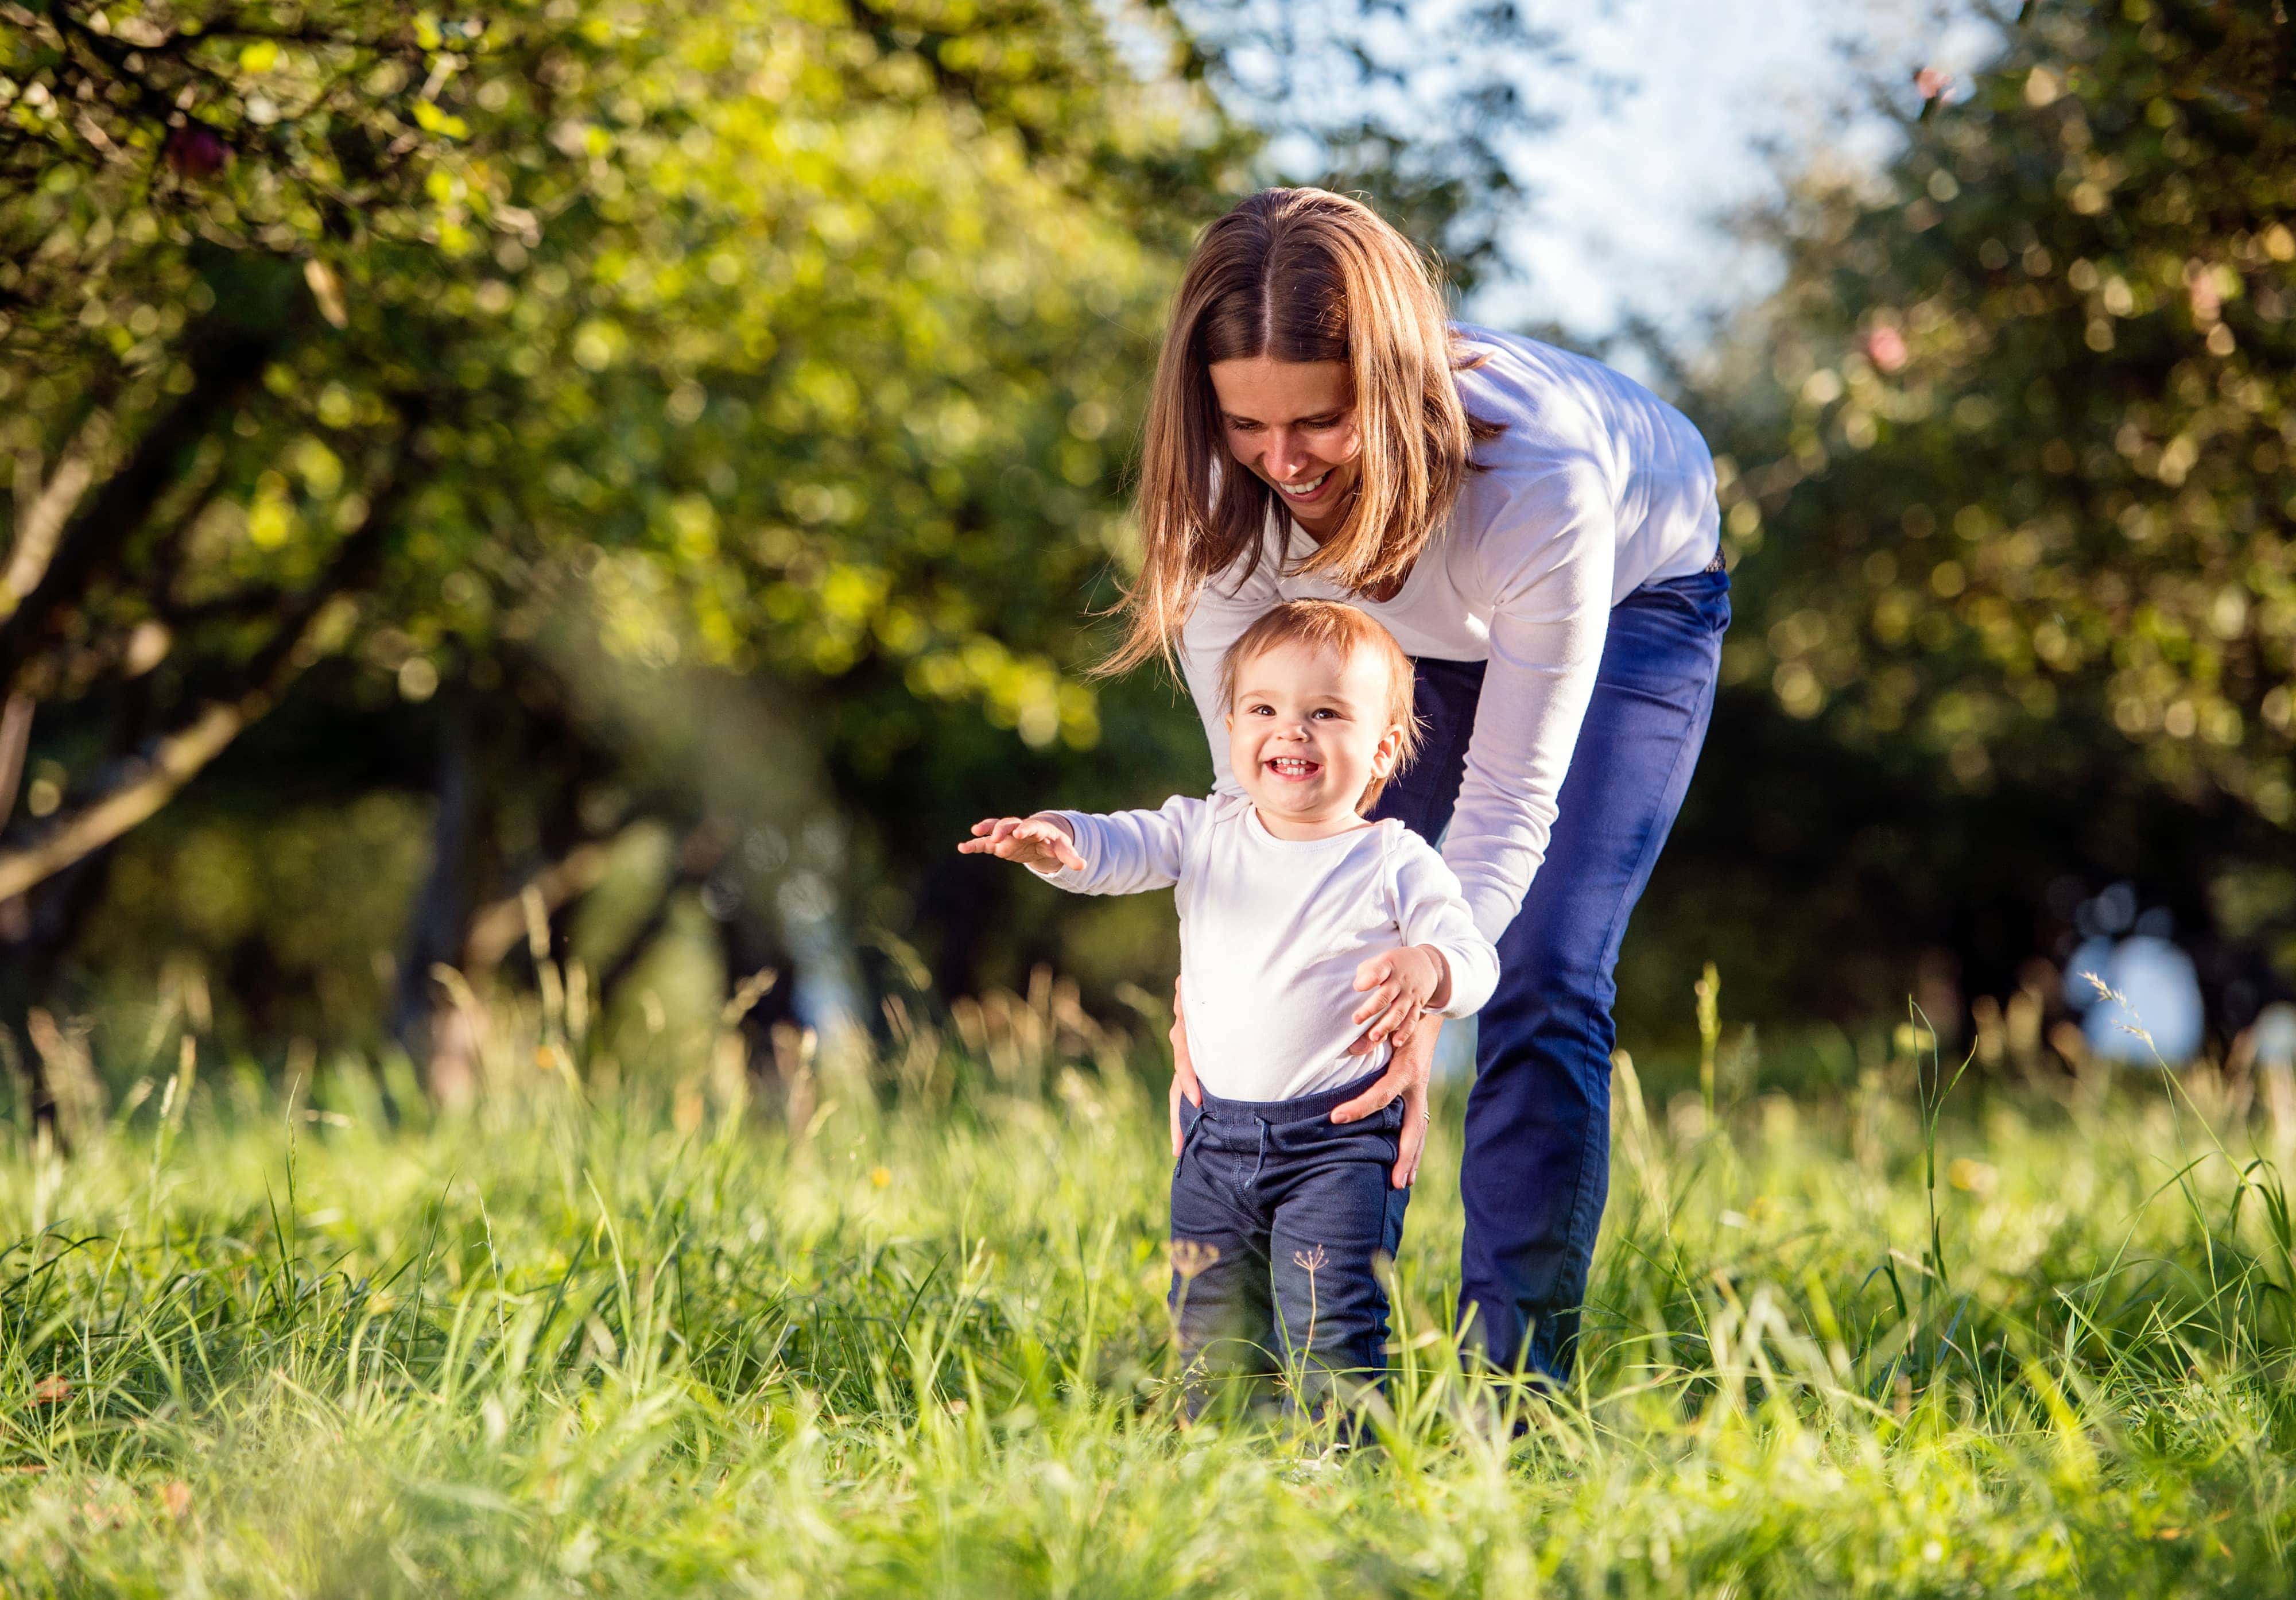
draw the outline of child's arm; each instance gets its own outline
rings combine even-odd
[[[1021,863],[1058,886],[1079,893],[1123,894],[1171,886],[1180,878],[1188,836],[1208,808],[1202,800],[1176,796],[1159,810],[1099,815],[1074,812],[1046,812],[1029,818],[988,819],[973,826],[973,838],[959,843],[961,852],[993,854]]]
[[[1496,948],[1476,928],[1457,880],[1431,849],[1408,835],[1396,864],[1396,899],[1404,946],[1365,959],[1358,967],[1355,988],[1368,991],[1353,1019],[1372,1023],[1365,1036],[1374,1045],[1407,1030],[1423,1008],[1452,1018],[1471,1014],[1489,1000],[1499,971]]]
[[[1497,982],[1499,964],[1495,944],[1478,929],[1458,878],[1435,851],[1414,835],[1406,835],[1406,845],[1397,862],[1397,900],[1403,937],[1409,945],[1439,953],[1448,973],[1447,993],[1439,989],[1431,997],[1430,1006],[1447,1017],[1464,1017],[1477,1012],[1489,1000]]]
[[[1075,849],[1073,828],[1058,814],[1040,813],[1027,818],[1010,817],[986,819],[973,825],[972,838],[959,842],[959,853],[984,853],[1022,865],[1040,873],[1084,869],[1085,864]]]

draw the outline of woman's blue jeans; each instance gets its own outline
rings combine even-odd
[[[1625,930],[1682,803],[1710,721],[1729,609],[1727,573],[1714,571],[1643,587],[1612,608],[1595,690],[1557,802],[1560,812],[1545,857],[1517,916],[1497,940],[1502,972],[1495,995],[1480,1014],[1476,1078],[1466,1109],[1461,1185],[1464,1211],[1459,1315],[1470,1343],[1500,1370],[1521,1368],[1567,1383],[1574,1359],[1580,1311],[1608,1185],[1610,1063],[1614,1043],[1615,968]],[[1484,664],[1421,659],[1416,664],[1416,706],[1428,734],[1419,756],[1384,792],[1374,816],[1398,817],[1431,841],[1444,831],[1456,801],[1484,674]]]

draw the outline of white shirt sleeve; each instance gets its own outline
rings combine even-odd
[[[1488,661],[1444,857],[1457,875],[1477,926],[1494,941],[1513,918],[1544,857],[1558,811],[1557,797],[1594,691],[1609,620],[1618,538],[1612,497],[1591,464],[1566,461],[1509,481],[1480,541],[1481,575],[1492,602]]]
[[[1071,825],[1076,849],[1086,864],[1082,871],[1029,869],[1055,885],[1074,892],[1097,895],[1134,893],[1173,886],[1182,877],[1190,838],[1210,810],[1210,801],[1188,796],[1173,796],[1159,811],[1136,810],[1104,815],[1064,811],[1054,813]]]
[[[1498,979],[1499,961],[1493,941],[1477,927],[1456,877],[1432,849],[1416,835],[1398,827],[1391,850],[1397,911],[1405,945],[1431,944],[1442,954],[1450,970],[1451,994],[1440,1014],[1452,1018],[1471,1015],[1488,1001]]]
[[[1228,760],[1227,708],[1220,696],[1220,665],[1226,650],[1261,616],[1281,602],[1272,558],[1264,553],[1250,578],[1234,586],[1224,574],[1211,578],[1201,591],[1180,636],[1180,654],[1186,682],[1206,730],[1213,766],[1215,793],[1238,795],[1242,792]]]

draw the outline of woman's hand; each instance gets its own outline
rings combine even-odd
[[[1186,1037],[1180,986],[1176,979],[1174,1002],[1174,1019],[1169,1036],[1173,1052],[1174,1068],[1169,1094],[1169,1122],[1173,1157],[1176,1161],[1181,1158],[1185,1143],[1180,1107],[1184,1094],[1190,1103],[1201,1107],[1203,1095],[1193,1068]]]
[[[985,853],[1035,868],[1082,870],[1086,864],[1075,849],[1070,825],[1057,816],[1040,814],[1025,819],[1010,817],[986,819],[972,825],[972,838],[959,842],[960,853]]]
[[[1415,1181],[1431,1116],[1428,1088],[1435,1046],[1442,1018],[1423,1014],[1407,1033],[1398,1035],[1386,1072],[1364,1093],[1332,1111],[1330,1120],[1344,1125],[1374,1114],[1399,1096],[1404,1101],[1404,1121],[1398,1138],[1398,1156],[1390,1176],[1393,1188],[1407,1188]],[[1366,1037],[1350,1046],[1350,1054],[1366,1054],[1373,1046]]]

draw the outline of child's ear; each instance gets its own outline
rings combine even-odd
[[[1373,755],[1373,769],[1376,776],[1383,779],[1391,775],[1399,758],[1402,741],[1402,729],[1390,726],[1382,736]]]

